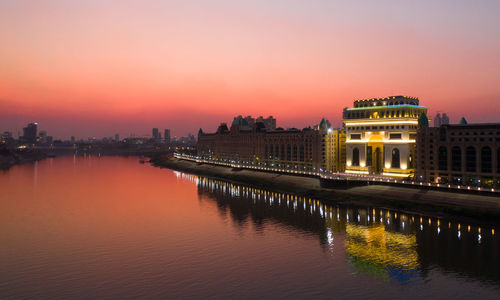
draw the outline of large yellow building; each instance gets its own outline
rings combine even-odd
[[[324,148],[325,150],[324,159],[325,159],[324,163],[326,171],[333,172],[344,172],[346,163],[346,135],[345,130],[341,129],[333,129],[329,128],[326,132],[323,140],[325,144]]]
[[[356,100],[353,108],[345,108],[343,114],[343,120],[346,132],[346,173],[357,174],[374,174],[399,177],[407,177],[414,174],[415,168],[415,147],[419,116],[425,114],[427,109],[419,104],[418,98],[402,96],[390,96],[392,97]]]

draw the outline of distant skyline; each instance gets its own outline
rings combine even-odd
[[[0,130],[20,131],[28,122],[39,122],[40,128],[56,138],[66,139],[73,135],[79,138],[151,133],[152,128],[171,129],[173,137],[196,133],[201,126],[204,131],[214,131],[221,121],[230,122],[235,115],[274,116],[281,127],[302,127],[315,124],[323,117],[331,120],[334,126],[339,126],[343,107],[350,107],[355,99],[402,95],[417,96],[433,117],[438,112],[446,112],[454,124],[464,115],[469,122],[500,122],[500,0],[468,1],[462,0],[430,1],[329,1],[325,0],[181,1],[27,1],[3,0],[0,6]]]

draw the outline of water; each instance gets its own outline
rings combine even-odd
[[[361,298],[500,299],[500,244],[498,224],[429,217],[373,207],[348,207],[326,206],[315,200],[269,192],[140,164],[138,158],[104,157],[68,157],[45,160],[37,163],[17,166],[0,174],[0,299],[19,298],[206,298]]]

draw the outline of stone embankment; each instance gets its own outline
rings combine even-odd
[[[154,157],[150,160],[153,165],[208,177],[212,177],[272,190],[278,192],[287,192],[318,199],[327,202],[342,204],[373,205],[410,211],[440,214],[450,214],[499,220],[500,216],[500,197],[469,193],[438,191],[421,187],[410,188],[379,184],[370,184],[359,186],[338,186],[332,188],[330,184],[321,181],[317,178],[290,175],[225,167],[199,163],[172,158],[160,157]]]

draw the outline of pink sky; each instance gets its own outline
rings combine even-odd
[[[351,106],[354,99],[400,95],[417,96],[433,115],[437,112],[447,112],[456,123],[463,114],[471,122],[500,122],[500,1],[493,1],[378,1],[320,1],[279,0],[231,1],[42,1],[0,1],[0,130],[19,131],[27,122],[38,121],[42,129],[59,138],[121,135],[150,134],[152,127],[169,128],[178,136],[194,133],[201,127],[206,131],[214,131],[221,121],[229,122],[235,114],[275,116],[282,127],[300,127],[315,124],[324,116],[339,127],[342,107]]]

